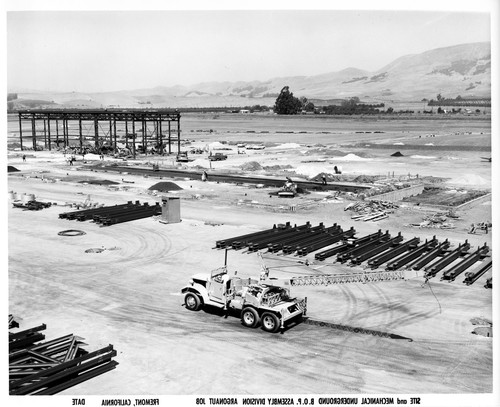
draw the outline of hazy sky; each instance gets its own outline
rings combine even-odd
[[[487,12],[431,11],[364,11],[312,10],[238,11],[185,11],[7,11],[7,84],[9,90],[30,89],[65,91],[102,91],[145,88],[159,86],[188,85],[209,81],[238,81],[265,80],[280,76],[313,75],[335,71],[350,67],[374,71],[404,55],[418,53],[435,48],[471,42],[490,41],[490,16]]]

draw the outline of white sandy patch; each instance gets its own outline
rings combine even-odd
[[[300,148],[301,146],[300,144],[294,143],[286,143],[273,147],[270,148],[272,149],[291,149]]]
[[[465,174],[461,176],[447,181],[448,184],[473,185],[488,185],[490,182],[486,179],[478,175],[474,174]]]
[[[361,157],[351,153],[350,153],[343,157],[336,157],[335,160],[346,161],[371,161],[371,159]]]
[[[438,157],[432,156],[428,156],[416,155],[412,155],[414,156],[410,156],[410,158],[417,159],[435,159]]]

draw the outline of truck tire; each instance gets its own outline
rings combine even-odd
[[[267,312],[262,315],[262,329],[268,332],[272,333],[277,332],[280,326],[280,323],[278,318],[275,314]]]
[[[254,328],[260,323],[260,318],[257,312],[254,308],[248,307],[247,307],[242,310],[241,315],[241,321],[242,323],[245,327]]]
[[[197,311],[200,309],[201,305],[201,301],[198,295],[194,293],[188,292],[185,296],[185,304],[186,308],[192,311]]]

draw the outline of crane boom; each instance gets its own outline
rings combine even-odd
[[[371,271],[359,273],[327,274],[298,276],[287,279],[276,279],[272,278],[263,280],[262,284],[275,285],[281,281],[285,283],[285,285],[297,286],[330,285],[356,283],[368,283],[386,281],[405,280],[405,272],[400,270],[389,270],[385,271]]]

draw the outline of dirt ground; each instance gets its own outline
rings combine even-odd
[[[472,334],[471,318],[480,317],[492,320],[492,290],[483,288],[491,270],[470,287],[462,283],[463,276],[452,282],[440,281],[441,273],[427,284],[418,276],[399,282],[294,288],[293,294],[308,298],[308,316],[317,320],[389,332],[414,340],[396,340],[300,324],[280,335],[243,327],[238,319],[206,311],[192,312],[185,309],[180,291],[193,274],[211,270],[224,264],[224,251],[214,249],[217,240],[268,228],[281,222],[340,224],[345,229],[353,225],[360,236],[382,229],[406,237],[449,239],[454,247],[468,239],[473,249],[485,243],[492,248],[492,234],[467,234],[469,224],[493,219],[490,200],[461,211],[453,229],[410,228],[434,210],[405,203],[387,218],[377,222],[355,222],[344,208],[354,198],[317,192],[292,199],[269,198],[269,189],[182,179],[170,180],[184,189],[167,194],[181,197],[181,223],[163,225],[156,217],[101,228],[95,223],[60,220],[57,214],[74,210],[64,204],[87,200],[108,205],[134,200],[153,203],[162,195],[148,190],[159,178],[92,170],[92,164],[101,164],[97,156],[88,155],[70,167],[61,152],[30,152],[25,163],[18,151],[10,151],[7,163],[22,171],[8,175],[8,191],[33,194],[40,200],[57,203],[46,210],[26,211],[8,206],[9,312],[21,318],[20,330],[45,323],[47,339],[73,333],[85,339],[88,351],[112,344],[118,352],[116,369],[64,391],[63,395],[170,395],[357,394],[440,394],[491,393],[493,389],[493,339]],[[230,145],[229,160],[215,163],[210,171],[237,171],[244,162],[257,161],[262,165],[289,164],[300,176],[312,176],[341,163],[345,174],[388,174],[404,181],[407,174],[447,178],[442,187],[492,189],[491,164],[481,161],[477,152],[463,151],[435,154],[419,150],[393,160],[385,149],[351,148],[314,139],[328,148],[318,152],[313,146],[284,144],[294,142],[285,134],[272,134],[281,145],[237,155],[235,145]],[[314,254],[308,255],[311,266],[299,265],[297,257],[263,254],[275,277],[353,270],[343,265],[314,261]],[[228,267],[244,277],[258,277],[261,262],[256,254],[228,251]],[[128,164],[148,166],[155,161],[166,168],[172,165],[172,157],[142,158]],[[86,179],[105,179],[119,182],[118,187],[78,183]],[[86,235],[66,238],[57,234],[64,229],[80,229]],[[207,158],[202,156],[184,166],[209,166]],[[191,146],[206,145],[206,135],[191,142]],[[101,253],[84,253],[88,248],[107,248]],[[419,137],[415,132],[405,135],[406,142]],[[479,141],[484,138],[483,128],[474,133]],[[443,134],[452,144],[455,133]],[[107,157],[105,163],[123,161]],[[328,154],[335,149],[343,153]]]

